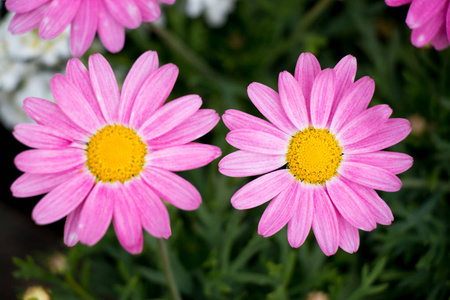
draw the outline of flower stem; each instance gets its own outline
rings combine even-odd
[[[447,182],[443,181],[428,182],[427,180],[420,178],[408,178],[402,180],[402,188],[405,189],[424,189],[437,190],[441,190],[444,192],[450,191],[450,187]]]
[[[320,0],[315,3],[315,4],[308,12],[301,21],[294,32],[302,32],[308,28],[322,13],[334,0]]]
[[[167,283],[169,287],[171,295],[173,300],[180,300],[182,299],[178,290],[172,271],[170,265],[167,247],[165,240],[161,238],[157,239],[159,249],[161,254],[162,264],[164,273],[166,277]]]
[[[89,295],[75,280],[71,274],[66,274],[65,278],[67,283],[82,299],[89,300],[95,300],[95,298]]]
[[[190,48],[180,39],[175,36],[168,30],[166,28],[149,23],[148,25],[152,32],[154,33],[163,41],[175,52],[182,57],[207,78],[216,78],[220,77],[212,67],[200,56],[196,53]]]
[[[195,52],[194,50],[175,34],[168,29],[151,23],[147,23],[150,29],[161,41],[165,43],[167,47],[177,54],[186,62],[203,76],[205,80],[210,81],[222,90],[222,95],[227,106],[225,107],[237,107],[237,103],[234,102],[237,97],[234,96],[247,88],[242,83],[231,78],[224,77],[221,73],[217,72],[207,61],[204,57]]]
[[[284,278],[283,287],[287,290],[294,271],[295,262],[296,260],[295,251],[291,249],[289,256],[285,274]]]

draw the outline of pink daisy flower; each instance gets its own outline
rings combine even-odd
[[[422,47],[430,42],[436,50],[441,50],[449,46],[450,40],[450,0],[384,0],[388,6],[399,6],[411,3],[407,16],[406,21],[409,28],[412,29],[411,41],[414,46],[418,47]]]
[[[390,209],[374,190],[398,191],[402,183],[395,174],[403,172],[412,165],[412,158],[404,154],[379,150],[398,143],[408,135],[411,129],[409,122],[405,119],[389,119],[392,111],[386,104],[367,108],[374,91],[374,81],[368,77],[364,77],[353,83],[356,72],[356,59],[348,54],[332,69],[322,70],[316,58],[311,53],[302,53],[298,60],[294,77],[286,71],[279,75],[279,93],[264,85],[257,83],[249,84],[248,97],[269,122],[237,110],[227,110],[222,119],[230,131],[226,138],[227,142],[240,150],[226,156],[219,163],[219,171],[227,176],[241,177],[265,174],[248,183],[233,195],[231,202],[236,209],[249,209],[260,205],[272,199],[261,218],[257,232],[264,237],[272,235],[288,224],[288,241],[292,247],[301,247],[312,227],[320,247],[326,255],[333,255],[339,247],[350,253],[355,252],[359,246],[358,229],[369,231],[375,228],[377,223],[387,225],[394,219]]]
[[[142,227],[153,236],[167,239],[171,234],[168,212],[161,198],[180,209],[195,210],[201,203],[201,196],[192,184],[172,172],[187,170],[204,166],[222,154],[217,146],[190,142],[209,132],[219,122],[219,116],[213,109],[200,109],[203,100],[197,95],[188,95],[163,104],[172,90],[178,74],[178,68],[171,63],[158,68],[158,58],[156,52],[148,51],[136,61],[128,75],[120,92],[112,69],[103,56],[96,54],[89,57],[89,71],[76,57],[68,61],[65,77],[59,73],[53,77],[50,86],[57,104],[38,98],[27,98],[24,102],[24,110],[38,124],[18,124],[13,133],[19,141],[32,148],[17,155],[15,162],[17,168],[25,173],[12,184],[11,190],[15,197],[28,197],[47,193],[33,209],[32,216],[37,224],[49,224],[67,216],[65,225],[64,240],[68,246],[73,246],[79,241],[90,246],[96,244],[102,237],[112,221],[119,241],[126,250],[133,254],[141,252],[143,245]]]
[[[97,31],[101,41],[107,50],[114,53],[119,51],[123,48],[125,40],[125,28],[133,29],[139,27],[142,22],[152,22],[158,20],[161,14],[158,2],[166,4],[173,4],[176,0],[59,0],[7,0],[5,6],[10,11],[16,13],[9,25],[9,30],[14,34],[19,34],[39,28],[39,36],[44,39],[52,39],[62,33],[67,26],[71,24],[71,51],[74,56],[80,56],[84,54],[91,44]]]

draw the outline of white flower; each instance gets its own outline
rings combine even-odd
[[[0,56],[0,91],[11,92],[17,87],[23,75],[27,73],[27,64],[23,63],[11,63],[6,59],[2,59]]]
[[[19,123],[26,122],[31,122],[27,115],[23,112],[22,105],[24,98],[31,96],[40,97],[48,99],[52,98],[48,83],[52,74],[59,72],[63,73],[63,67],[66,61],[71,55],[69,45],[69,38],[70,28],[56,38],[51,40],[43,40],[38,37],[37,32],[33,31],[20,35],[12,35],[8,30],[8,26],[14,14],[7,14],[0,24],[0,120],[4,126],[10,129]]]
[[[31,70],[37,68],[33,65],[40,64],[46,67],[53,67],[60,62],[67,60],[70,56],[69,41],[69,31],[67,30],[61,35],[54,39],[50,40],[43,40],[39,38],[36,32],[30,32],[20,35],[12,35],[8,30],[8,26],[14,14],[7,14],[0,24],[0,91],[12,92],[19,84],[23,75],[30,74]]]
[[[224,25],[226,21],[227,15],[234,10],[236,0],[187,0],[186,7],[186,11],[187,15],[194,18],[200,16],[201,12],[205,12],[206,21],[209,25],[213,27],[218,27]]]
[[[55,38],[50,40],[44,40],[39,37],[36,31],[33,31],[19,35],[13,35],[8,30],[8,26],[14,14],[8,13],[0,25],[0,49],[2,50],[0,54],[0,59],[7,59],[12,60],[15,62],[23,62],[31,60],[34,60],[47,66],[54,66],[59,62],[66,59],[71,56],[69,44],[70,28],[67,28],[62,34]]]
[[[40,72],[33,70],[29,76],[22,77],[20,88],[14,93],[0,92],[0,119],[6,128],[11,129],[17,124],[22,123],[34,123],[23,110],[23,100],[28,97],[35,97],[44,99],[48,99],[54,102],[52,94],[49,87],[49,83],[51,78],[54,74],[51,72],[46,71]]]

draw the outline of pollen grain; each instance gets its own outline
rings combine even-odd
[[[97,181],[108,182],[114,182],[118,181],[123,182],[127,181],[138,175],[143,169],[147,152],[146,144],[143,142],[141,137],[137,134],[133,128],[129,128],[122,125],[115,125],[108,125],[97,131],[90,139],[87,145],[86,151],[87,159],[87,166],[91,173],[95,176]]]
[[[342,148],[334,135],[330,133],[328,129],[317,129],[311,126],[296,133],[291,139],[288,147],[288,151],[286,156],[287,166],[290,172],[295,176],[297,180],[315,185],[319,184],[323,185],[325,182],[338,175],[337,170],[343,160],[342,155],[343,155]]]

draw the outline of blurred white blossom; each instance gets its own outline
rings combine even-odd
[[[1,48],[0,56],[2,59],[6,58],[15,61],[25,62],[27,61],[34,60],[47,66],[52,67],[62,60],[64,60],[71,56],[69,44],[70,28],[67,28],[62,34],[55,38],[50,40],[44,40],[39,37],[36,30],[34,31],[18,35],[14,35],[9,32],[8,29],[9,24],[14,14],[8,13],[4,18],[0,24],[0,50]]]
[[[11,129],[17,124],[22,123],[34,123],[23,110],[23,100],[28,97],[34,97],[54,101],[50,88],[50,80],[54,74],[47,71],[39,71],[34,70],[28,77],[28,75],[23,79],[19,88],[15,92],[7,93],[0,92],[0,97],[2,98],[0,101],[0,119],[5,127]]]
[[[228,14],[234,10],[236,0],[187,0],[186,7],[186,12],[188,16],[192,17],[196,17],[200,16],[204,11],[206,20],[209,25],[213,27],[218,27],[224,25],[226,21]]]
[[[25,292],[22,298],[24,300],[51,300],[51,297],[48,291],[48,290],[41,286],[30,286]]]
[[[31,122],[28,116],[23,112],[22,106],[24,98],[32,96],[52,100],[49,82],[53,74],[63,72],[65,63],[70,56],[69,38],[70,28],[56,38],[51,40],[43,40],[39,38],[36,31],[29,32],[21,35],[12,35],[8,30],[8,25],[12,18],[13,14],[7,14],[0,23],[0,120],[4,126],[10,129],[16,124],[24,122]]]

